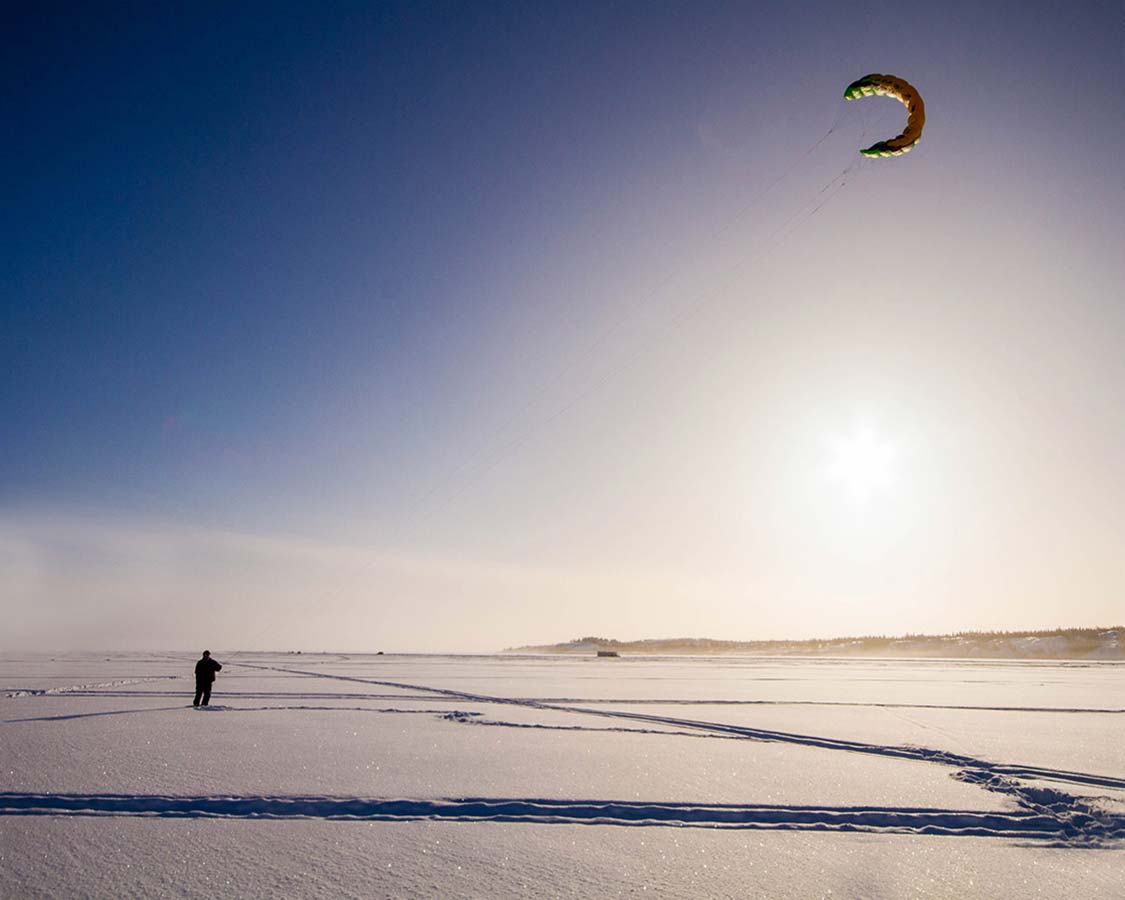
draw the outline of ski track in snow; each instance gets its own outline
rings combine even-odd
[[[240,662],[231,666],[377,686],[411,693],[301,693],[296,699],[458,701],[544,710],[634,722],[638,725],[594,726],[509,722],[458,709],[313,705],[309,703],[252,707],[216,706],[207,711],[263,712],[281,710],[358,711],[386,714],[426,714],[469,725],[573,731],[620,732],[772,742],[937,764],[953,768],[950,777],[1008,797],[1019,809],[1009,812],[973,812],[931,809],[668,803],[603,800],[554,800],[519,798],[451,798],[436,800],[282,796],[161,796],[157,795],[0,793],[0,815],[128,815],[178,817],[361,819],[375,821],[428,820],[679,826],[900,833],[1030,839],[1067,847],[1118,847],[1125,838],[1125,816],[1100,809],[1097,797],[1078,797],[1055,788],[1024,785],[1020,779],[1125,790],[1125,778],[990,761],[963,754],[911,745],[886,745],[599,707],[609,704],[726,705],[811,705],[964,710],[1119,714],[1123,710],[1103,709],[996,707],[818,701],[668,700],[503,697],[362,677]],[[62,695],[107,697],[180,696],[181,692],[106,690],[179,676],[159,676],[7,693],[7,697]],[[181,706],[78,713],[4,720],[4,724],[55,721],[179,709]],[[293,694],[273,692],[239,694],[247,699],[295,699]]]
[[[890,709],[920,709],[997,712],[1114,715],[1125,715],[1125,709],[1094,707],[1034,707],[880,702],[874,701],[776,700],[651,698],[611,698],[542,697],[522,699],[529,703],[552,704],[581,704],[585,706],[612,705],[706,706],[807,706],[879,708]],[[400,700],[437,701],[432,693],[359,693],[301,692],[297,695],[291,692],[248,692],[238,692],[239,697],[250,699],[289,699],[295,696],[305,699]],[[137,683],[143,679],[131,681],[43,690],[24,690],[8,693],[7,697],[65,694],[70,696],[127,697],[181,697],[184,691],[141,691],[107,690],[103,688],[120,684]],[[318,677],[346,678],[315,672]],[[159,676],[176,679],[181,676]],[[429,692],[435,689],[418,688]],[[248,665],[243,662],[230,665]]]
[[[933,835],[1020,838],[1073,846],[1077,836],[1090,846],[1089,836],[1049,810],[983,812],[914,808],[790,806],[513,798],[452,798],[431,800],[317,796],[180,796],[113,794],[48,794],[0,792],[0,815],[131,815],[180,818],[327,819],[383,821],[438,820],[552,824],[651,825],[800,830],[880,832]],[[1105,840],[1125,838],[1125,824],[1119,818],[1106,829]]]
[[[101,688],[109,688],[155,681],[181,678],[177,675],[160,675],[139,678],[121,679],[105,682],[89,683],[41,689],[28,688],[10,690],[4,694],[4,698],[16,698],[32,696],[41,696],[88,693]]]
[[[305,711],[356,711],[383,714],[410,714],[437,715],[449,719],[477,714],[455,710],[387,708],[364,707],[297,705],[286,705],[251,707],[244,706],[234,707],[210,703],[207,707],[195,707],[198,712],[211,712],[226,711],[249,712],[286,711],[292,710]],[[73,713],[48,716],[25,717],[2,720],[1,724],[60,721],[120,715],[129,715],[183,709],[186,705],[182,703],[174,706],[102,711],[87,713]]]

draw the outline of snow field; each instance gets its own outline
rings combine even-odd
[[[1117,896],[1125,831],[1125,767],[1120,712],[1113,711],[1125,677],[1122,664],[998,664],[990,662],[657,659],[596,661],[552,658],[215,654],[224,664],[209,711],[191,709],[191,658],[169,654],[0,659],[0,741],[0,894],[7,896],[323,896],[732,896]]]

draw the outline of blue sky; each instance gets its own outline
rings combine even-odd
[[[867,10],[835,3],[623,3],[603,4],[112,5],[9,11],[4,78],[4,190],[0,482],[6,608],[50,610],[14,641],[108,646],[126,622],[169,622],[159,639],[225,643],[176,618],[185,597],[232,592],[225,608],[245,607],[228,645],[293,643],[305,635],[300,596],[322,598],[336,610],[315,635],[325,646],[354,646],[357,628],[405,649],[478,648],[602,631],[625,637],[688,633],[725,637],[1095,623],[1121,618],[1122,463],[1125,451],[1121,233],[1125,186],[1115,148],[1122,146],[1125,23],[1116,4],[904,4]],[[906,459],[884,516],[856,518],[816,480],[818,449],[849,429],[873,428]],[[871,70],[908,77],[926,97],[930,123],[916,153],[859,167],[814,215],[822,187],[857,160],[856,148],[901,129],[902,108],[884,99],[843,105],[843,86]],[[314,558],[343,554],[338,576],[283,550],[296,544]],[[289,602],[262,588],[262,572],[302,588]],[[991,556],[954,534],[986,535],[1005,551]],[[410,618],[416,608],[444,609],[442,624]],[[163,547],[150,567],[136,535]],[[253,624],[265,615],[279,624],[267,640]]]

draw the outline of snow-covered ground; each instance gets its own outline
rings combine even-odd
[[[1122,897],[1125,845],[1125,663],[803,659],[225,654],[210,710],[191,709],[191,656],[155,653],[0,657],[0,897],[314,896],[333,897],[663,896],[672,897]]]

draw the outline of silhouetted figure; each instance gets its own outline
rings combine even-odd
[[[193,706],[197,707],[201,705],[208,706],[210,697],[212,685],[215,679],[215,673],[221,670],[222,665],[211,658],[210,651],[204,650],[201,659],[195,664],[195,673],[196,689]]]

